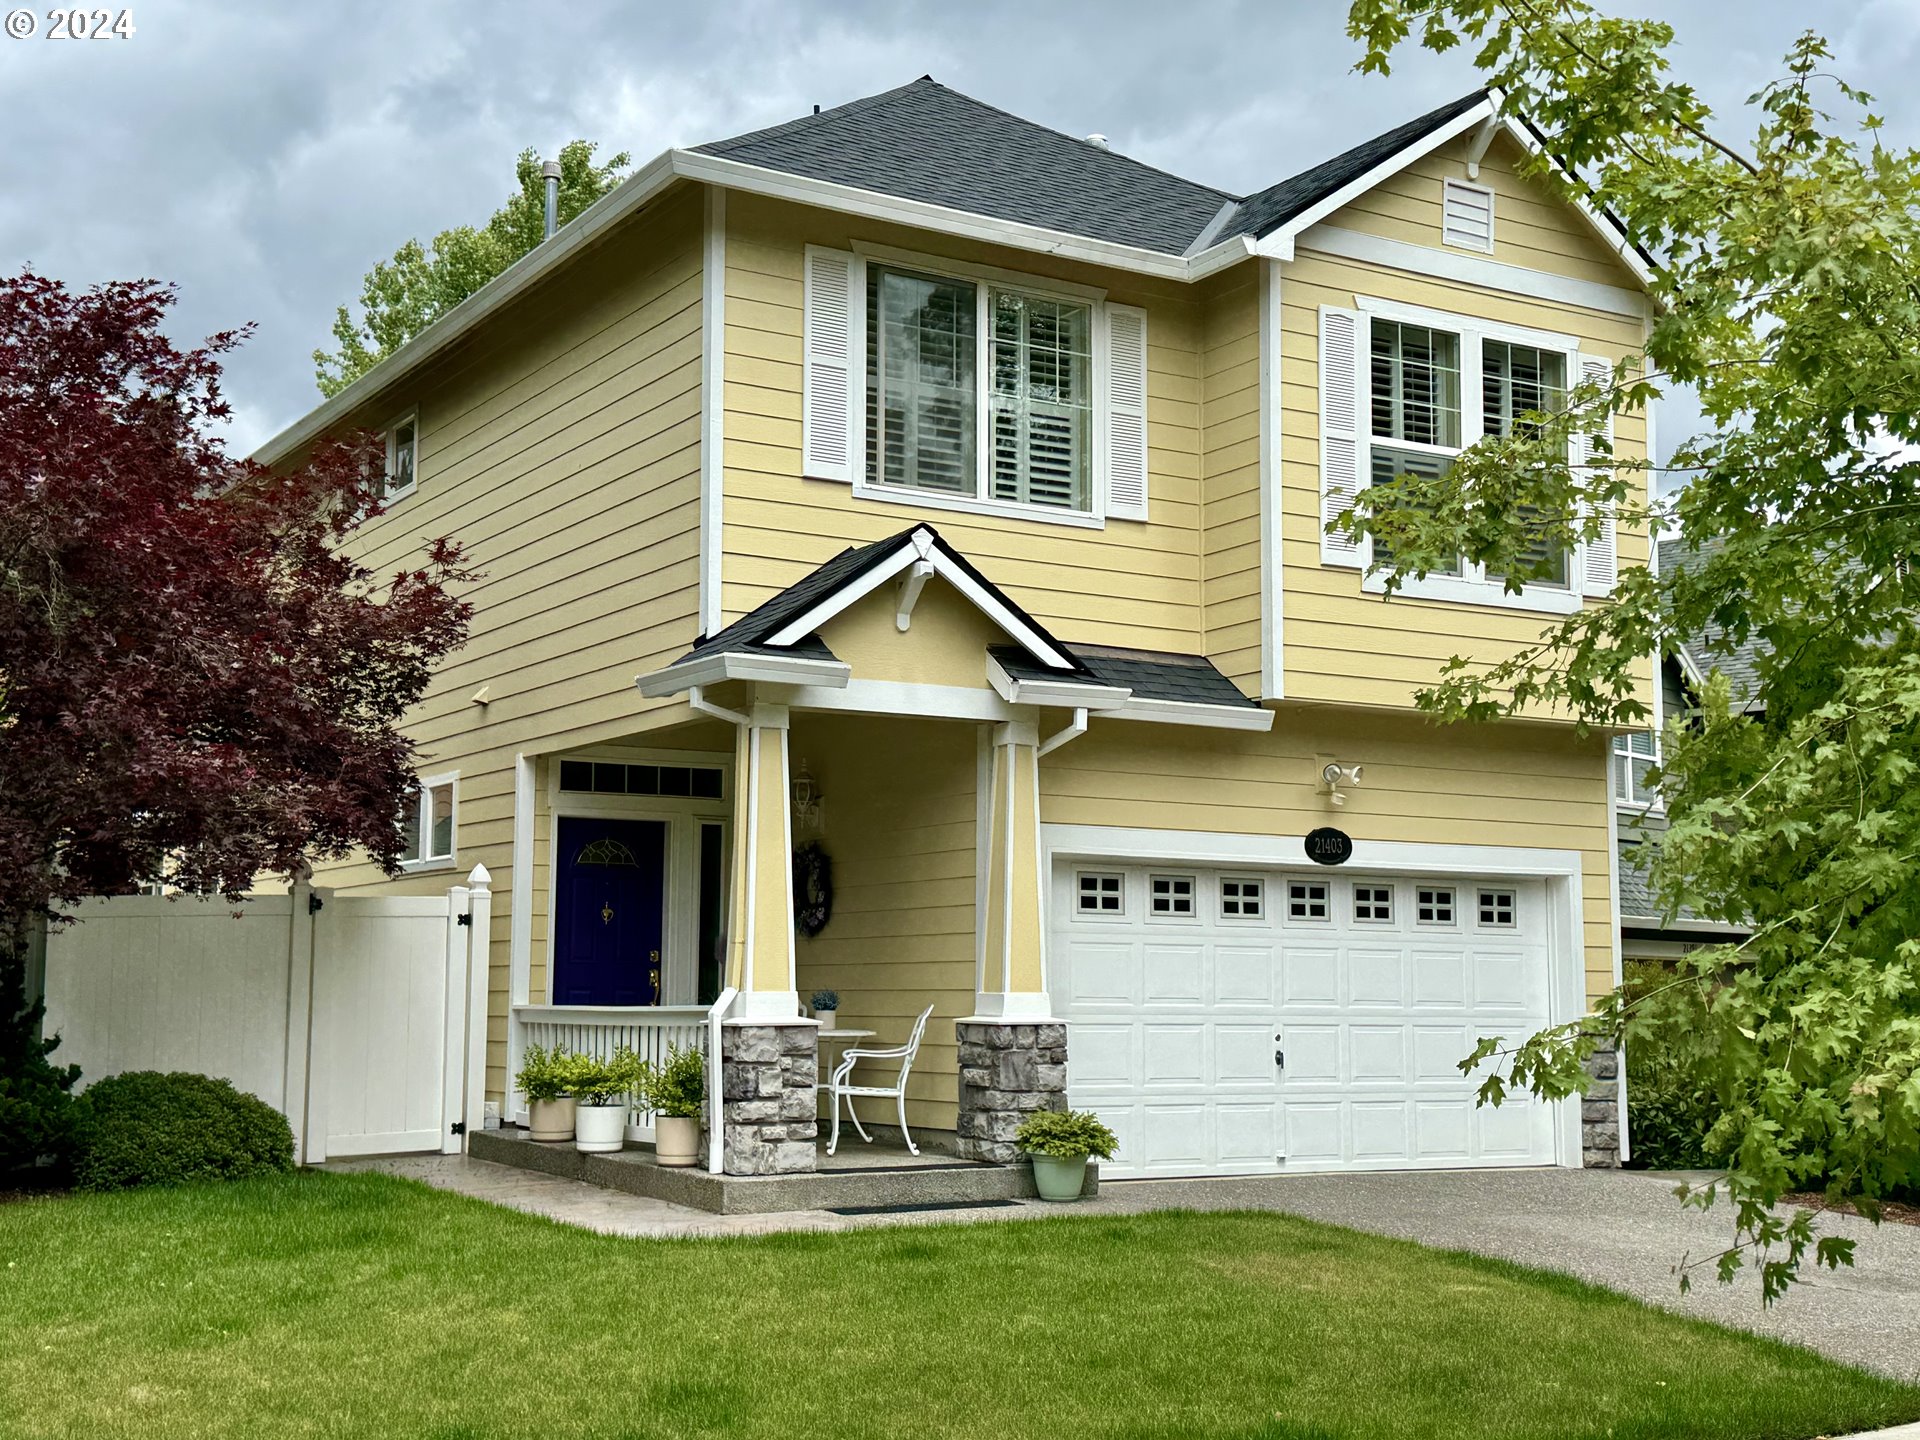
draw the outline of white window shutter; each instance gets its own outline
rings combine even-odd
[[[1110,518],[1145,521],[1149,518],[1147,410],[1147,319],[1145,310],[1125,305],[1108,305],[1106,374],[1108,430],[1107,463],[1107,514]]]
[[[1363,562],[1362,545],[1347,532],[1328,532],[1325,527],[1353,505],[1360,489],[1365,461],[1361,396],[1361,338],[1364,333],[1363,318],[1358,311],[1324,307],[1320,308],[1321,554],[1322,564],[1359,568]],[[1278,423],[1278,417],[1266,417],[1265,423]]]
[[[1582,593],[1589,596],[1606,596],[1613,592],[1617,574],[1617,552],[1614,517],[1609,506],[1602,515],[1599,532],[1584,545],[1582,560]],[[1580,379],[1585,384],[1611,384],[1613,372],[1612,363],[1600,357],[1581,356],[1579,362]],[[1583,430],[1573,437],[1573,459],[1578,466],[1600,461],[1600,451]],[[1613,430],[1612,415],[1609,410],[1598,433],[1611,442]]]
[[[863,302],[857,289],[858,259],[851,253],[809,246],[805,251],[803,343],[803,474],[811,478],[852,483],[859,453],[856,423],[856,307]]]

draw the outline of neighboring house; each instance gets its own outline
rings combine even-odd
[[[1733,646],[1712,633],[1689,637],[1661,658],[1658,704],[1649,730],[1619,735],[1614,739],[1613,788],[1618,834],[1618,879],[1622,955],[1626,960],[1670,960],[1699,946],[1743,939],[1747,929],[1701,918],[1685,906],[1669,919],[1649,887],[1649,871],[1666,825],[1664,802],[1657,788],[1647,782],[1648,773],[1660,757],[1660,735],[1673,716],[1683,716],[1695,706],[1706,677],[1716,670],[1727,676],[1734,704],[1754,715],[1763,713],[1756,668],[1757,638]],[[1678,540],[1662,540],[1655,548],[1655,564],[1662,574],[1702,563],[1718,550],[1715,542],[1694,550]]]
[[[729,1170],[812,1168],[813,988],[839,991],[842,1022],[895,1042],[932,1006],[907,1115],[970,1156],[1007,1160],[1021,1113],[1065,1100],[1100,1112],[1122,1137],[1108,1176],[1615,1162],[1611,1100],[1478,1108],[1455,1064],[1478,1039],[1575,1017],[1619,972],[1608,742],[1551,717],[1440,728],[1413,707],[1450,655],[1506,656],[1553,616],[1605,600],[1619,564],[1645,564],[1645,536],[1611,533],[1518,597],[1466,564],[1386,599],[1365,547],[1323,528],[1361,486],[1447,457],[1643,345],[1649,317],[1643,260],[1605,218],[1520,176],[1531,133],[1471,94],[1248,197],[1224,194],[921,81],[774,128],[660,156],[516,267],[261,451],[270,462],[353,423],[391,433],[395,493],[362,542],[376,568],[398,568],[430,536],[457,534],[478,569],[473,632],[409,722],[426,758],[407,877],[341,865],[316,880],[339,890],[439,888],[479,860],[496,876],[488,1089],[517,1118],[512,1065],[527,1038],[698,1022],[725,997],[724,1049],[758,1089],[725,1097]],[[832,857],[832,916],[816,937],[795,934],[792,848],[813,839]],[[1620,416],[1620,453],[1645,454],[1644,417]]]

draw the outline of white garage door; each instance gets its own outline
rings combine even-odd
[[[1521,1037],[1547,1024],[1549,983],[1545,886],[1539,880],[1438,878],[1061,863],[1055,876],[1051,971],[1056,1005],[1069,1022],[1069,1103],[1098,1113],[1120,1136],[1120,1153],[1102,1169],[1110,1177],[1548,1164],[1554,1162],[1553,1112],[1535,1101],[1514,1098],[1498,1108],[1475,1106],[1477,1083],[1456,1068],[1485,1033]]]

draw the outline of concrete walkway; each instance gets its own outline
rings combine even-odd
[[[818,1211],[749,1216],[721,1216],[463,1157],[432,1156],[349,1162],[327,1168],[378,1170],[600,1232],[640,1237],[721,1236],[793,1231],[841,1231],[878,1225],[1005,1220],[1064,1214],[1124,1214],[1176,1208],[1272,1210],[1443,1248],[1459,1249],[1571,1274],[1681,1313],[1809,1346],[1835,1359],[1920,1382],[1920,1227],[1889,1224],[1877,1228],[1853,1216],[1830,1216],[1821,1229],[1857,1239],[1855,1267],[1819,1273],[1765,1311],[1752,1274],[1722,1287],[1709,1270],[1696,1275],[1692,1293],[1680,1295],[1674,1269],[1684,1253],[1697,1259],[1716,1253],[1729,1239],[1730,1213],[1723,1204],[1706,1214],[1681,1207],[1671,1194],[1673,1179],[1632,1172],[1533,1170],[1418,1172],[1107,1183],[1097,1199],[1066,1208],[1029,1201],[992,1209],[844,1216]]]

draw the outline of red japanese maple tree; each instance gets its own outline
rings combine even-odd
[[[342,545],[378,505],[381,459],[370,436],[318,444],[298,466],[272,470],[230,457],[212,430],[230,413],[221,391],[221,358],[247,336],[239,329],[182,350],[161,331],[175,291],[151,280],[102,285],[82,294],[30,272],[0,279],[0,931],[69,899],[119,891],[161,875],[188,890],[239,894],[256,876],[361,846],[383,865],[395,865],[401,844],[397,816],[413,774],[413,750],[396,723],[425,690],[433,663],[463,642],[471,608],[451,592],[467,575],[456,543],[436,541],[413,567],[381,582]]]

